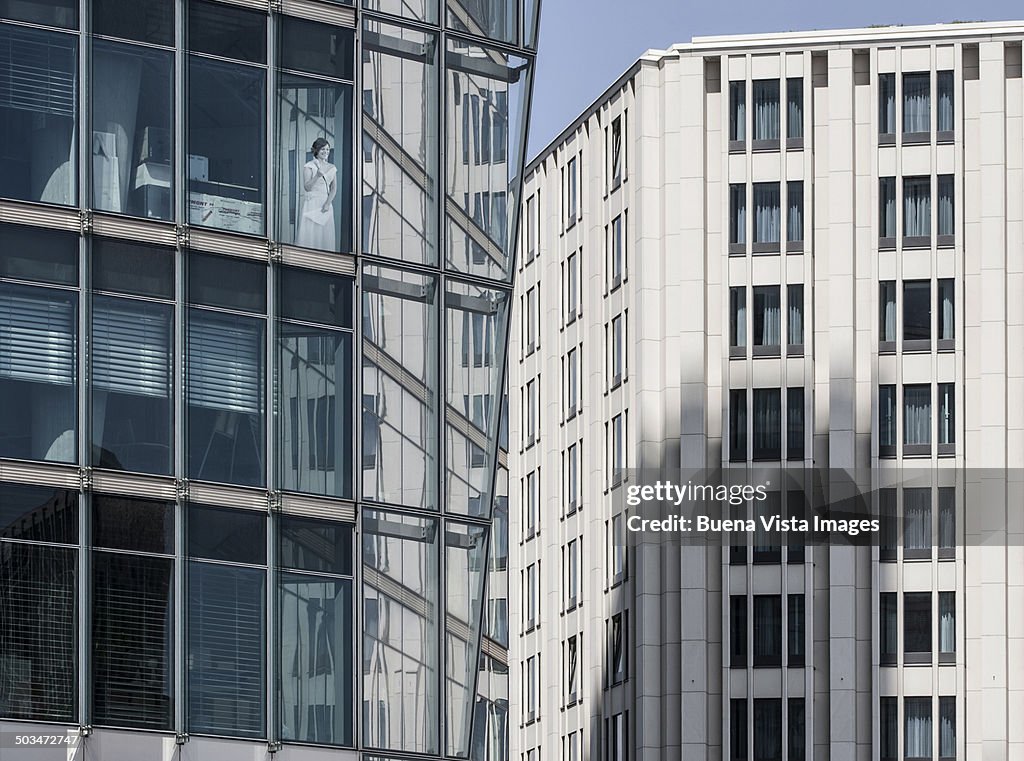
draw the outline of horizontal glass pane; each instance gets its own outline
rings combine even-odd
[[[363,7],[369,10],[391,14],[419,21],[430,23],[437,23],[438,15],[437,4],[439,0],[363,0]]]
[[[267,265],[254,261],[190,252],[188,260],[188,299],[190,304],[218,307],[262,314],[266,312],[266,285]]]
[[[190,504],[188,511],[188,557],[261,565],[266,563],[267,516],[262,511],[225,508]]]
[[[77,551],[73,549],[5,542],[0,544],[0,622],[0,712],[6,718],[74,723],[76,717],[76,629]]]
[[[352,575],[353,531],[352,524],[283,515],[279,522],[280,543],[278,565],[283,568],[346,575]]]
[[[0,18],[21,21],[36,24],[74,29],[78,28],[78,0],[0,0]]]
[[[175,4],[166,0],[92,0],[92,33],[99,35],[117,37],[160,45],[174,46],[174,12]]]
[[[0,483],[0,539],[13,539],[54,543],[77,544],[79,535],[78,518],[78,492],[74,491],[45,487]]]
[[[279,112],[277,141],[278,173],[279,238],[284,242],[324,251],[352,251],[352,159],[352,86],[292,75],[281,75],[278,88]]]
[[[0,88],[0,123],[3,127],[0,143],[0,196],[22,200],[67,205],[77,204],[77,173],[76,108],[78,93],[78,38],[73,35],[2,25],[0,29],[0,72],[4,72],[4,86]]]
[[[283,266],[280,271],[280,314],[283,318],[346,328],[353,327],[353,304],[354,278]]]
[[[161,220],[172,219],[174,190],[172,169],[174,112],[173,53],[94,39],[93,46],[93,80],[103,86],[92,87],[93,113],[91,146],[92,180],[92,207],[99,210]]]
[[[142,500],[135,498],[97,494],[92,497],[92,543],[94,547],[152,553],[174,554],[174,504],[169,502]]]
[[[447,26],[453,30],[504,42],[515,43],[518,38],[518,10],[519,0],[447,0]]]
[[[77,462],[77,293],[67,291],[0,284],[0,410],[0,457],[65,462]]]
[[[354,679],[352,581],[331,579],[281,572],[278,583],[280,625],[280,710],[282,739],[333,745],[353,745],[353,701]]]
[[[266,63],[267,53],[266,25],[268,16],[265,11],[258,11],[206,0],[191,0],[188,4],[188,50],[254,63]]]
[[[93,585],[92,619],[93,654],[92,665],[93,695],[93,722],[100,724],[157,729],[170,729],[173,715],[172,675],[173,671],[172,632],[174,628],[173,559],[135,556],[117,553],[94,552],[92,573]]]
[[[288,16],[280,16],[280,32],[281,38],[279,64],[281,68],[349,80],[354,80],[354,30],[334,26]]]
[[[174,298],[174,249],[119,239],[94,237],[91,254],[93,287],[99,291],[106,291],[168,299]]]
[[[264,231],[264,203],[266,144],[265,122],[266,106],[266,74],[265,70],[189,56],[187,162],[189,223],[246,234],[262,235]]]
[[[4,277],[75,286],[78,282],[79,234],[4,223],[0,223],[0,276]]]

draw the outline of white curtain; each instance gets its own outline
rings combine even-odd
[[[803,314],[803,288],[800,286],[790,286],[788,296],[788,344],[793,345],[800,345],[804,343]]]
[[[903,79],[903,133],[926,133],[930,131],[930,75],[926,73],[906,74]]]
[[[753,86],[753,99],[754,103],[753,126],[755,140],[779,140],[780,127],[779,83],[776,79],[766,81],[754,81]]]
[[[895,446],[896,440],[895,386],[882,386],[879,391],[879,442],[881,446]]]
[[[939,338],[949,340],[954,339],[954,289],[952,280],[940,281],[939,288]]]
[[[754,191],[755,221],[755,242],[768,243],[779,243],[781,230],[780,221],[780,192],[778,184],[769,183],[755,185]]]
[[[951,697],[940,698],[939,754],[940,758],[956,758],[956,715],[955,698]]]
[[[951,488],[939,488],[939,508],[938,525],[939,547],[944,548],[955,548],[955,491]]]
[[[918,699],[908,699],[905,702],[905,758],[932,758],[932,723],[930,698]]]
[[[884,134],[895,134],[895,89],[894,74],[880,74],[879,81],[879,133]]]
[[[930,178],[909,178],[904,180],[904,237],[928,237],[931,233],[930,184]]]
[[[743,141],[746,139],[745,132],[745,82],[740,81],[736,82],[730,82],[730,139],[736,141]]]
[[[955,653],[955,643],[955,604],[954,593],[940,593],[939,639],[939,653]]]
[[[896,210],[895,177],[880,178],[880,237],[894,238],[896,234]]]
[[[908,550],[928,550],[931,546],[931,518],[930,489],[924,488],[904,489],[904,547]]]
[[[788,184],[787,223],[787,241],[804,241],[803,218],[803,182],[792,182]]]
[[[730,242],[735,243],[744,243],[746,239],[745,237],[746,225],[746,191],[744,185],[730,185],[730,211],[731,233]]]
[[[939,235],[954,235],[954,184],[952,175],[943,175],[938,178],[937,226]]]
[[[787,81],[787,138],[799,138],[803,136],[803,80],[799,78],[792,78]]]
[[[744,287],[735,287],[730,289],[731,346],[738,347],[746,347],[746,295]]]
[[[937,130],[941,132],[954,131],[954,94],[953,90],[954,84],[953,72],[949,71],[938,72],[937,113]]]
[[[781,314],[778,288],[773,287],[761,289],[755,289],[754,297],[755,301],[755,339],[758,345],[769,346],[778,346],[780,342],[781,326]]]
[[[940,410],[938,438],[940,444],[951,444],[955,442],[954,422],[954,384],[940,384],[938,390]]]
[[[754,394],[753,424],[754,450],[755,457],[770,457],[774,459],[778,459],[781,442],[781,404],[780,393],[778,389],[755,389]]]
[[[894,342],[896,339],[896,307],[895,300],[886,301],[884,308],[883,337],[884,341]]]

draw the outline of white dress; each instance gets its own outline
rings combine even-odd
[[[322,210],[324,204],[328,203],[331,184],[336,180],[337,170],[335,166],[325,162],[321,168],[324,176],[317,178],[311,190],[306,191],[302,199],[297,225],[295,243],[299,246],[322,250],[337,251],[334,208],[332,203],[325,214]],[[316,176],[318,165],[315,159],[304,164],[301,187],[305,187],[307,172],[312,176]]]

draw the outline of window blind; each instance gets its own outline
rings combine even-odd
[[[261,381],[263,372],[262,325],[261,321],[192,309],[189,324],[189,347],[188,382],[189,404],[196,406],[249,414],[259,414],[262,406]]]
[[[0,286],[0,377],[15,380],[58,385],[73,385],[75,380],[75,295],[71,293],[17,286]]]
[[[169,394],[170,370],[170,306],[98,297],[94,301],[93,324],[92,368],[93,380],[96,387],[120,393],[167,398]]]
[[[76,101],[77,43],[74,36],[57,33],[46,33],[29,30],[7,28],[0,30],[0,107],[10,108],[74,118]]]

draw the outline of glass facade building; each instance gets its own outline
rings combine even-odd
[[[508,713],[507,490],[504,376],[520,188],[540,0],[361,0],[361,4],[315,0],[0,0],[0,622],[0,732],[78,734],[77,759],[200,758],[504,759]]]

